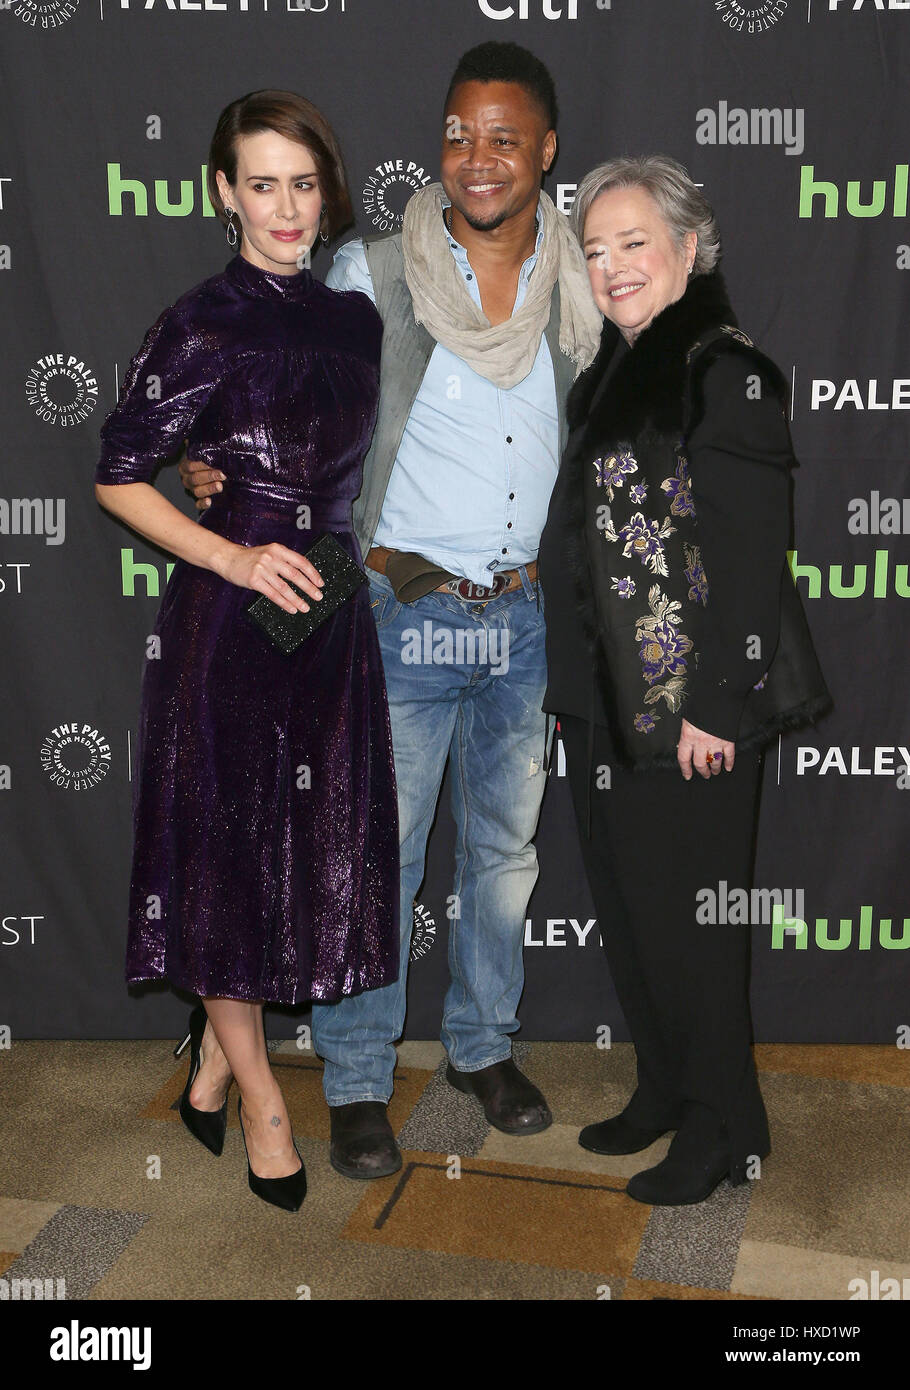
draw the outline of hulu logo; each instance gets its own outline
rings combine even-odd
[[[873,908],[869,904],[861,907],[854,941],[854,918],[840,918],[836,932],[829,929],[828,918],[816,918],[814,924],[814,938],[816,947],[828,951],[842,951],[854,944],[858,950],[870,950],[873,942]],[[797,950],[806,950],[809,942],[808,921],[785,917],[783,905],[776,903],[773,906],[771,948],[781,950],[789,937]],[[904,917],[897,929],[893,930],[891,918],[879,918],[876,944],[887,950],[910,950],[910,918]]]
[[[864,563],[855,564],[849,567],[839,564],[828,564],[826,574],[823,567],[798,563],[798,550],[787,551],[788,562],[794,582],[804,578],[808,583],[803,592],[806,598],[816,599],[822,596],[823,583],[827,582],[827,593],[834,598],[857,598],[867,594],[870,566]],[[896,597],[910,598],[910,581],[907,563],[894,565],[893,590],[890,569],[890,551],[876,549],[872,577],[871,597],[876,598],[887,598],[893,593]],[[849,581],[845,580],[845,568],[853,569]]]
[[[142,180],[122,177],[120,163],[107,163],[109,212],[110,216],[124,216],[124,195],[133,198],[132,212],[136,216],[143,217],[148,216],[149,192]],[[192,180],[179,180],[179,201],[171,202],[169,180],[156,179],[152,182],[155,209],[160,215],[168,217],[187,217],[194,211],[196,190]],[[204,163],[201,167],[200,187],[202,216],[214,218],[215,214],[206,189],[206,175],[207,167]]]
[[[135,562],[133,548],[121,548],[121,559],[122,592],[125,597],[136,597],[136,579],[145,580],[145,597],[159,597],[161,589],[161,575],[158,566],[152,563]],[[165,567],[164,583],[168,582],[173,571],[175,562],[168,562]]]
[[[815,165],[802,165],[801,170],[799,205],[799,218],[812,218],[816,208],[816,199],[821,199],[824,218],[837,218],[840,210],[840,191],[836,183],[815,179]],[[888,179],[873,180],[870,201],[863,201],[861,180],[847,181],[844,201],[847,214],[857,218],[877,217],[885,214],[889,191]],[[908,164],[895,165],[891,210],[893,217],[904,218],[908,213]]]

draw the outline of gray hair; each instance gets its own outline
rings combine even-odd
[[[664,154],[638,157],[621,157],[600,164],[584,177],[578,188],[571,216],[573,228],[581,244],[584,239],[584,226],[591,205],[599,195],[613,188],[641,187],[654,198],[660,214],[675,240],[681,245],[688,232],[697,233],[697,245],[692,275],[709,273],[717,265],[721,253],[719,232],[713,210],[682,164]]]

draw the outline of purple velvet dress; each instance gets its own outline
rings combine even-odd
[[[397,801],[385,683],[368,588],[364,585],[289,657],[276,648],[243,613],[255,594],[178,559],[154,627],[161,646],[145,663],[133,808],[134,834],[126,972],[128,982],[164,978],[199,995],[279,1002],[328,1001],[393,982],[398,977],[399,869]],[[198,524],[242,545],[276,542],[304,552],[327,530],[362,565],[350,517],[376,415],[382,322],[366,295],[328,290],[306,269],[288,277],[261,269],[237,254],[224,270],[187,292],[154,323],[128,368],[119,402],[104,421],[96,480],[107,485],[144,481],[187,440],[187,454],[223,471],[227,480]]]

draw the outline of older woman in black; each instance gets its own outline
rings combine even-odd
[[[628,1195],[647,1203],[673,1205],[703,1201],[725,1176],[742,1182],[771,1149],[767,1121],[752,1056],[748,992],[749,928],[700,922],[705,889],[750,886],[763,745],[781,729],[816,717],[829,701],[788,564],[791,453],[782,374],[739,330],[718,271],[719,239],[712,211],[681,165],[657,156],[613,161],[594,170],[580,186],[573,214],[596,301],[606,316],[600,354],[573,387],[569,403],[571,433],[540,548],[540,575],[545,595],[549,681],[543,709],[559,715],[586,869],[612,974],[636,1050],[639,1084],[622,1113],[581,1131],[581,1146],[605,1154],[638,1153],[668,1131],[677,1131],[665,1160],[629,1180]]]

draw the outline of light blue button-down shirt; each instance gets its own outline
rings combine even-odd
[[[510,389],[498,388],[437,342],[404,430],[373,542],[397,550],[418,553],[452,573],[487,586],[499,569],[510,569],[537,559],[538,546],[558,468],[558,417],[553,362],[543,333],[533,367],[525,379]],[[376,299],[360,237],[340,248],[325,281],[333,289],[361,291]],[[480,294],[466,249],[447,232],[452,254],[474,302],[482,308]],[[543,236],[540,215],[535,250],[521,267],[513,313],[522,305]]]

